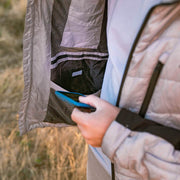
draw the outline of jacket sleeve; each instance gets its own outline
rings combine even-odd
[[[103,139],[102,145],[102,149],[105,154],[111,159],[115,166],[116,176],[121,178],[125,177],[129,177],[131,179],[143,179],[141,180],[151,179],[155,180],[158,179],[169,180],[169,179],[173,180],[180,179],[180,131],[176,130],[172,128],[163,126],[150,120],[145,119],[134,113],[124,109],[122,109],[118,115],[115,121],[111,124],[106,133]]]

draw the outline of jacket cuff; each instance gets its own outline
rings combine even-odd
[[[114,121],[113,121],[107,130],[104,136],[102,143],[102,150],[106,156],[108,156],[111,160],[113,163],[113,158],[115,153],[119,146],[130,133],[131,131],[120,124],[118,122]]]

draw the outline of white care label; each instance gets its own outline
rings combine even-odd
[[[72,77],[74,77],[82,75],[83,71],[81,70],[77,71],[72,73]]]

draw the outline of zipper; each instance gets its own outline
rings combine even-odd
[[[150,81],[149,84],[148,88],[146,92],[146,95],[145,96],[139,112],[139,115],[144,118],[145,115],[147,111],[152,96],[157,83],[158,79],[163,67],[163,65],[159,60],[155,68]]]

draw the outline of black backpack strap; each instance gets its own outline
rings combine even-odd
[[[160,137],[164,139],[173,145],[176,150],[180,150],[180,130],[162,125],[151,120],[145,119],[143,118],[139,115],[130,111],[122,108],[116,119],[116,121],[120,123],[122,125],[133,131],[142,132],[147,132]]]

